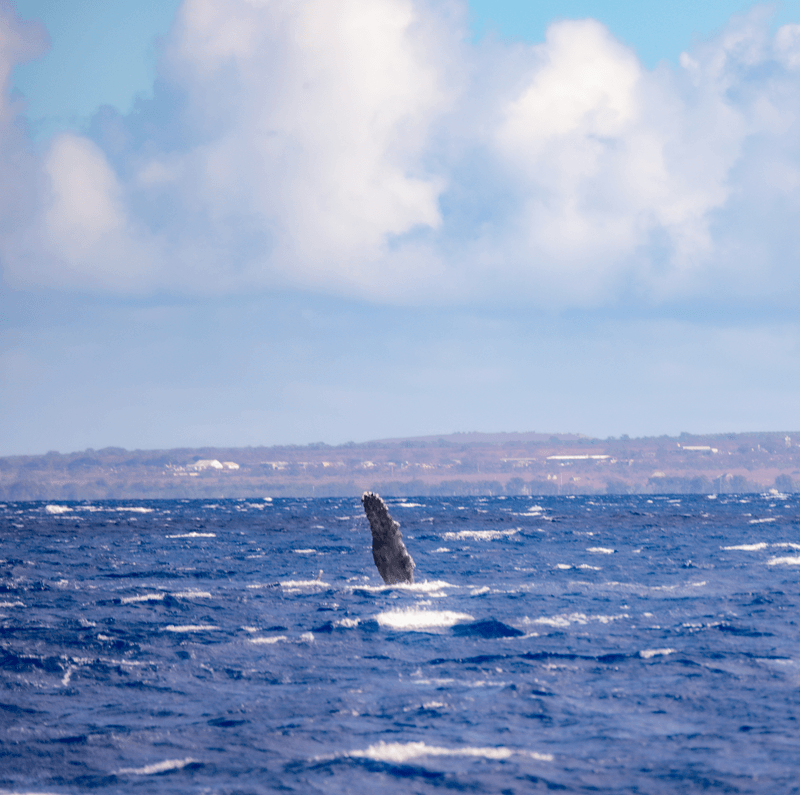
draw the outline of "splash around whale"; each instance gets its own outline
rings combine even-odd
[[[362,496],[362,503],[371,528],[373,543],[373,558],[378,571],[386,584],[413,583],[415,564],[407,550],[403,541],[399,523],[392,518],[383,500],[374,492],[365,492]]]

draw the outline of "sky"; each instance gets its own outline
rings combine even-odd
[[[576,432],[599,437],[800,430],[800,0],[785,3],[552,0],[137,0],[0,0],[0,456],[122,446],[131,449],[347,442],[462,431]]]

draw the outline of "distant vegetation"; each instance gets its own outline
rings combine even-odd
[[[783,432],[695,436],[597,439],[573,434],[458,434],[330,446],[320,443],[304,446],[180,449],[161,451],[128,451],[121,448],[0,458],[0,500],[60,500],[154,498],[238,498],[272,496],[357,496],[369,488],[387,496],[614,494],[721,493],[763,492],[772,489],[786,493],[800,490],[800,433]]]

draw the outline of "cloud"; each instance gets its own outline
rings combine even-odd
[[[465,3],[428,0],[272,0],[185,0],[164,46],[155,96],[126,117],[100,114],[92,135],[61,134],[37,154],[17,134],[20,109],[4,97],[0,119],[5,170],[24,153],[26,166],[9,179],[17,222],[0,230],[0,257],[5,281],[15,286],[116,292],[233,293],[289,287],[388,303],[510,303],[562,307],[612,305],[631,298],[647,306],[680,301],[758,302],[769,307],[797,300],[800,281],[794,261],[800,176],[800,26],[786,25],[772,35],[763,8],[733,19],[717,36],[682,54],[680,67],[644,68],[634,53],[596,20],[557,21],[538,45],[467,41]],[[5,69],[32,51],[34,34],[7,33],[23,43],[4,50]],[[6,4],[0,11],[4,31],[20,31]]]

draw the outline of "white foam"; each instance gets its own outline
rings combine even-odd
[[[399,507],[408,508],[424,507],[424,505],[422,504],[410,502],[402,502],[397,504]]]
[[[417,583],[399,583],[390,585],[386,584],[378,585],[364,585],[354,586],[359,590],[363,590],[376,592],[391,589],[400,589],[415,592],[428,593],[432,593],[440,592],[443,588],[456,587],[447,582],[438,580],[436,581],[425,581]]]
[[[216,533],[210,533],[190,532],[188,533],[170,535],[165,536],[170,539],[177,538],[212,538],[216,537]]]
[[[451,551],[451,549],[446,547],[441,547],[434,550],[433,549],[433,553],[446,553]]]
[[[771,518],[751,519],[748,524],[758,524],[775,522],[777,518],[773,517],[769,517]]]
[[[0,602],[0,607],[14,607],[18,606],[23,607],[25,606],[23,602],[17,600],[15,601],[4,601]]]
[[[154,512],[154,508],[140,507],[118,507],[114,509],[118,512],[125,512],[140,513],[145,514]]]
[[[591,547],[586,550],[593,553],[606,554],[614,554],[615,552],[614,548],[598,547]]]
[[[317,553],[315,549],[293,549],[292,551],[297,554],[302,554],[304,555],[313,554]]]
[[[450,611],[435,611],[421,610],[409,608],[405,610],[386,611],[377,615],[376,619],[379,624],[393,629],[410,630],[420,630],[450,627],[461,622],[474,620],[472,615]]]
[[[177,598],[211,598],[211,593],[209,592],[197,590],[186,590],[188,591],[176,592],[171,595]]]
[[[165,631],[180,633],[184,633],[204,631],[211,631],[219,629],[215,626],[211,625],[169,625],[165,627]]]
[[[639,654],[641,658],[648,659],[657,656],[665,656],[676,653],[676,650],[671,648],[662,648],[660,649],[656,649],[640,650]]]
[[[728,546],[722,547],[723,550],[755,551],[759,551],[764,549],[770,546],[765,542],[759,542],[761,543],[747,544]]]
[[[608,616],[604,615],[591,616],[581,613],[571,613],[548,617],[542,617],[534,619],[525,618],[523,623],[528,624],[540,624],[559,628],[563,628],[575,624],[583,625],[593,622],[598,622],[603,624],[607,624],[613,621],[630,618],[629,614],[621,614]]]
[[[136,775],[148,775],[157,774],[173,770],[178,770],[197,761],[190,757],[179,760],[168,760],[138,768],[123,768],[117,771],[117,775],[129,774]]]
[[[249,642],[253,644],[266,645],[271,645],[280,642],[288,640],[288,637],[284,635],[278,635],[280,636],[262,637],[250,638]]]
[[[330,584],[321,580],[291,580],[287,581],[280,581],[280,586],[286,589],[296,591],[309,588],[324,587],[330,587]]]
[[[776,543],[772,544],[773,547],[782,548],[800,549],[800,544],[793,543],[789,542],[783,542],[781,543]]]
[[[121,602],[124,604],[152,601],[159,601],[165,599],[165,594],[161,593],[154,593],[121,598]]]
[[[47,504],[45,508],[46,513],[55,515],[70,512],[73,510],[71,507],[61,505]]]
[[[779,565],[800,565],[800,556],[783,556],[781,557],[774,557],[770,559],[766,564],[770,566]]]
[[[377,761],[400,763],[423,756],[450,757],[475,757],[493,760],[502,760],[507,759],[514,755],[524,755],[542,761],[553,761],[553,755],[526,751],[517,751],[503,747],[475,747],[467,746],[459,748],[448,748],[428,745],[424,742],[390,743],[381,741],[363,750],[351,751],[349,756],[356,758],[365,758]]]
[[[61,681],[63,686],[68,686],[72,675],[75,669],[75,666],[69,665],[66,671],[64,676]]]
[[[505,537],[513,536],[519,532],[519,528],[509,530],[466,530],[455,532],[447,532],[443,535],[445,540],[463,540],[467,539],[482,540],[494,540]]]

